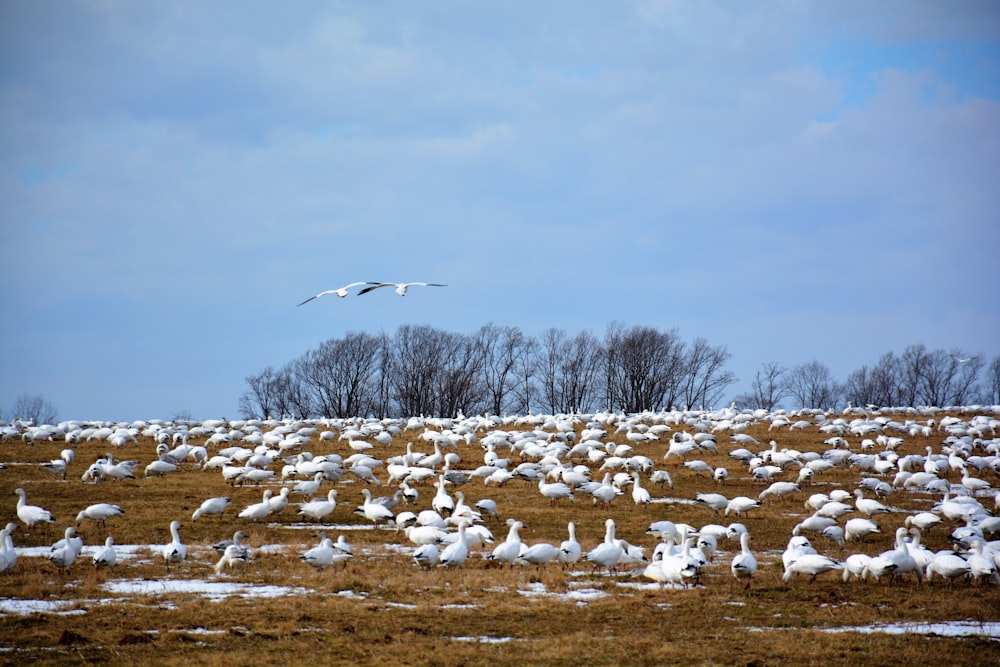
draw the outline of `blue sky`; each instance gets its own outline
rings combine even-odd
[[[417,323],[468,333],[491,321],[537,334],[552,326],[602,335],[610,322],[653,326],[728,347],[741,392],[763,362],[825,362],[837,378],[911,344],[1000,355],[1000,190],[995,183],[1000,144],[1000,10],[994,2],[429,2],[364,3],[170,2],[0,3],[0,311],[0,407],[26,392],[45,395],[66,419],[121,419],[235,416],[246,375],[287,362],[329,338]],[[309,295],[357,280],[442,282],[448,289],[413,290],[403,300],[386,291],[295,306]]]

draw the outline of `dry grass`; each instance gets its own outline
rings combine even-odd
[[[106,444],[80,444],[67,482],[34,464],[56,458],[63,444],[0,443],[0,459],[9,464],[0,474],[0,521],[16,521],[14,487],[25,488],[29,503],[46,506],[60,519],[50,531],[17,529],[17,547],[51,545],[85,505],[102,501],[122,505],[127,515],[110,520],[105,530],[88,521],[80,528],[87,545],[99,545],[111,533],[118,544],[160,545],[169,541],[169,521],[182,520],[182,539],[192,552],[183,566],[169,568],[152,552],[124,561],[113,572],[97,571],[82,557],[65,577],[43,558],[20,557],[14,572],[0,577],[0,597],[67,602],[85,614],[0,615],[0,661],[10,664],[155,664],[258,665],[281,663],[462,665],[493,664],[882,664],[984,664],[1000,662],[1000,642],[928,636],[821,632],[825,628],[908,621],[1000,621],[1000,587],[928,585],[909,580],[894,586],[843,582],[829,573],[812,585],[803,579],[784,585],[779,556],[795,524],[806,514],[802,502],[810,492],[855,487],[859,473],[840,469],[819,475],[814,486],[782,499],[771,498],[745,518],[762,569],[747,592],[729,574],[729,561],[739,545],[724,542],[699,588],[652,590],[640,576],[593,574],[586,565],[567,572],[557,567],[489,568],[477,549],[462,570],[423,571],[412,563],[404,534],[388,529],[343,531],[357,554],[345,568],[318,572],[298,560],[297,551],[316,542],[315,529],[300,529],[292,504],[279,520],[248,527],[235,513],[260,499],[263,487],[230,488],[216,471],[201,471],[190,465],[167,477],[83,485],[79,475],[108,448]],[[626,492],[605,511],[583,497],[551,507],[539,497],[536,485],[513,481],[501,489],[474,481],[462,487],[469,505],[483,497],[495,498],[503,515],[524,521],[523,540],[561,542],[572,518],[585,551],[602,539],[606,517],[617,521],[618,536],[652,550],[655,541],[644,533],[651,521],[665,519],[699,525],[731,521],[693,505],[659,503],[637,510]],[[750,480],[741,466],[728,457],[728,437],[720,437],[719,454],[696,457],[730,470],[724,486],[690,472],[675,458],[664,464],[667,438],[636,448],[674,476],[673,490],[645,483],[655,497],[692,498],[701,490],[756,497],[765,486]],[[183,579],[291,587],[306,592],[269,598],[230,596],[217,601],[196,593],[133,595],[108,592],[106,582]],[[217,555],[206,547],[240,529],[248,533],[250,546],[287,545],[283,550],[257,552],[251,564],[216,577],[211,569]],[[764,423],[747,430],[763,444],[773,437],[781,447],[822,452],[824,435],[817,430],[768,432]],[[892,533],[904,514],[878,518],[883,533],[845,551],[814,538],[818,550],[841,559],[855,550],[875,554],[891,547]],[[331,524],[366,524],[352,509],[361,502],[360,483],[344,478]],[[204,498],[229,494],[234,501],[225,515],[191,522],[191,514]],[[887,503],[908,510],[928,510],[935,497],[897,491]],[[519,594],[540,584],[552,595],[589,588],[607,595],[580,600]],[[117,458],[153,459],[154,444],[145,441],[115,452]],[[410,432],[376,451],[382,458],[400,453],[419,434]],[[907,439],[900,452],[922,453],[926,444],[939,449],[941,437]],[[923,539],[933,549],[945,548],[949,527],[939,526]],[[345,442],[324,444],[313,438],[312,452],[350,454]],[[467,469],[480,464],[483,450],[474,445],[459,450]],[[429,507],[435,488],[424,486],[418,508]],[[502,541],[507,527],[492,523],[493,534]]]

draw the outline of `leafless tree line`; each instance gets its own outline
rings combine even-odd
[[[344,338],[330,339],[279,369],[269,367],[246,378],[248,389],[240,398],[240,410],[246,417],[319,417],[433,415],[492,413],[567,412],[606,409],[634,412],[673,406],[707,406],[718,402],[736,377],[724,367],[730,356],[725,347],[715,346],[700,338],[690,343],[683,341],[675,330],[661,331],[651,327],[610,325],[603,339],[585,331],[574,335],[552,327],[536,338],[524,334],[519,328],[489,323],[472,334],[453,333],[427,326],[402,325],[393,335],[350,332]]]
[[[855,406],[954,406],[976,404],[1000,404],[1000,356],[994,357],[988,364],[982,355],[966,355],[961,349],[929,350],[922,344],[912,344],[898,355],[893,352],[884,353],[874,365],[865,365],[850,373],[843,383],[837,381],[827,366],[816,360],[790,369],[775,362],[764,363],[752,381],[750,390],[735,399],[741,407],[775,409],[786,399],[797,407],[830,409],[850,403]]]

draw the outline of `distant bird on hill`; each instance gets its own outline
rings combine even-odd
[[[362,285],[376,285],[377,283],[369,281],[367,282],[355,282],[340,288],[324,291],[309,298],[297,305],[299,306],[326,295],[335,294],[341,298],[345,298],[348,294],[348,290],[351,288]]]
[[[396,283],[386,282],[384,283],[370,283],[372,286],[364,288],[358,292],[358,296],[365,294],[369,292],[383,287],[394,286],[397,294],[401,296],[405,296],[408,288],[414,286],[448,286],[443,284],[419,282],[401,283]]]

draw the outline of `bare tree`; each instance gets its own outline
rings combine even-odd
[[[992,359],[987,369],[986,378],[986,402],[993,405],[1000,405],[1000,354]]]
[[[516,379],[513,384],[512,397],[510,408],[512,412],[526,415],[530,413],[534,404],[542,393],[537,378],[540,361],[539,356],[541,346],[538,339],[529,336],[525,341],[525,345],[519,350],[515,360],[514,372]]]
[[[544,333],[540,344],[538,365],[541,388],[540,396],[543,408],[553,413],[566,413],[576,411],[588,411],[593,408],[600,394],[597,382],[600,375],[601,361],[604,353],[600,341],[589,332],[580,332],[571,340],[563,329],[551,328]]]
[[[976,380],[985,363],[980,355],[965,355],[962,350],[956,348],[948,351],[941,349],[931,351],[921,344],[907,346],[900,358],[901,394],[904,405],[930,405],[939,406],[963,404],[977,396],[979,392]]]
[[[761,408],[772,412],[780,403],[785,394],[783,374],[788,370],[775,361],[764,363],[761,368],[756,374],[749,392],[738,395],[735,400],[738,405],[750,408]]]
[[[491,323],[484,326],[479,330],[476,340],[482,352],[482,372],[486,395],[487,408],[492,414],[499,415],[511,407],[515,400],[515,388],[519,379],[517,373],[518,363],[524,353],[529,339],[516,327],[501,327]]]
[[[606,381],[609,407],[629,412],[639,412],[674,405],[682,396],[685,372],[685,347],[675,330],[662,332],[650,327],[636,326],[626,330],[614,324],[609,328],[606,338]]]
[[[39,394],[21,394],[16,399],[11,409],[10,416],[12,420],[18,419],[24,422],[29,422],[35,425],[50,424],[57,424],[57,411],[52,403]]]
[[[333,417],[345,417],[371,414],[377,404],[378,383],[377,376],[380,353],[380,339],[369,334],[349,332],[343,339],[331,339],[320,344],[317,349],[306,354],[296,364],[295,374],[307,384],[313,395],[312,403],[321,415]]]
[[[804,408],[833,409],[838,404],[842,390],[834,379],[828,367],[820,362],[813,361],[794,368],[787,373],[784,383],[784,388],[788,395],[797,400],[799,407]]]
[[[901,360],[894,353],[890,352],[883,355],[875,366],[870,368],[866,365],[850,373],[844,385],[844,399],[857,406],[898,406],[903,404]]]
[[[713,347],[704,338],[698,338],[687,349],[684,362],[684,382],[681,400],[688,405],[710,406],[720,400],[725,389],[735,381],[734,373],[723,368],[731,356],[725,346]]]
[[[459,413],[470,414],[481,412],[485,405],[486,386],[483,380],[483,350],[474,337],[459,334],[440,332],[441,341],[444,348],[441,363],[434,374],[434,400],[435,414],[453,416]]]
[[[249,386],[248,390],[241,395],[239,402],[239,408],[242,415],[248,418],[260,418],[267,419],[277,417],[281,414],[278,408],[279,379],[278,374],[272,366],[268,366],[256,374],[248,376],[244,379]]]
[[[418,326],[404,325],[398,328],[392,342],[393,356],[390,381],[395,401],[402,415],[433,415],[438,405],[436,392],[441,388],[436,376],[446,365],[449,342],[447,333],[426,325]]]

